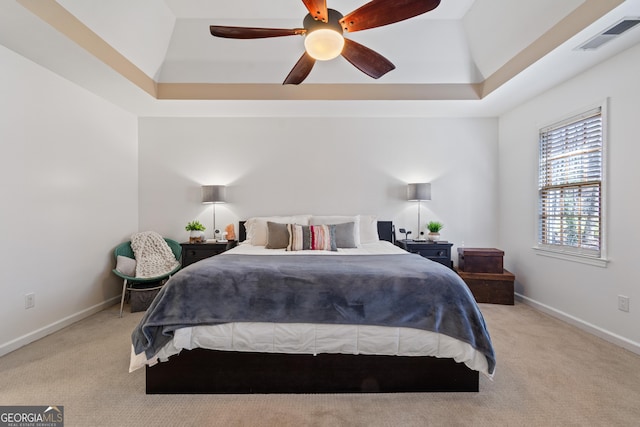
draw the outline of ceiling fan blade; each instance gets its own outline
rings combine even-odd
[[[248,39],[265,38],[286,36],[295,35],[303,35],[307,32],[304,28],[291,29],[261,28],[245,27],[223,26],[210,25],[210,31],[213,36],[225,38],[242,39]]]
[[[341,55],[354,66],[364,73],[375,79],[377,79],[395,68],[395,65],[383,56],[376,52],[352,40],[345,38],[345,44]]]
[[[288,75],[284,81],[282,85],[292,84],[297,85],[304,81],[311,71],[315,64],[316,60],[313,58],[305,51]]]
[[[353,32],[373,28],[390,24],[414,17],[434,9],[440,4],[440,0],[372,0],[354,11],[346,15],[339,21],[343,29],[348,32]]]
[[[312,17],[317,20],[324,22],[328,22],[328,11],[326,3],[326,0],[302,0],[307,9]]]

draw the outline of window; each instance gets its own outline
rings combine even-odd
[[[539,203],[538,248],[564,254],[597,259],[603,258],[603,179],[604,155],[603,107],[599,107],[545,128],[541,129],[539,141]]]

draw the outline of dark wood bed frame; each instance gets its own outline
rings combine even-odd
[[[259,393],[350,393],[373,392],[477,392],[479,388],[479,373],[462,364],[446,358],[367,355],[333,354],[296,354],[233,352],[202,349],[184,350],[167,361],[146,368],[146,394],[236,394]],[[378,221],[378,228],[380,239],[395,242],[395,231],[390,221]],[[243,241],[245,237],[243,221],[239,229],[239,240]]]

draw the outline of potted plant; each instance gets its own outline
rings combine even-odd
[[[204,231],[206,228],[199,221],[195,220],[190,222],[185,226],[185,230],[190,232],[189,243],[201,243],[205,241],[205,236]]]
[[[427,223],[426,227],[429,231],[428,236],[428,240],[431,241],[438,241],[440,238],[440,230],[443,229],[444,225],[440,222],[436,221],[431,221]]]

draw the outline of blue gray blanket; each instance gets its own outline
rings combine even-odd
[[[176,329],[189,326],[235,322],[256,322],[354,324],[413,328],[442,333],[468,343],[487,356],[490,374],[494,371],[495,357],[490,337],[482,315],[470,291],[457,274],[447,267],[413,254],[383,255],[337,255],[327,256],[307,255],[285,256],[274,255],[264,256],[222,254],[188,266],[172,277],[158,295],[133,333],[132,339],[136,355],[145,352],[148,358],[154,356],[162,346],[171,340]]]

